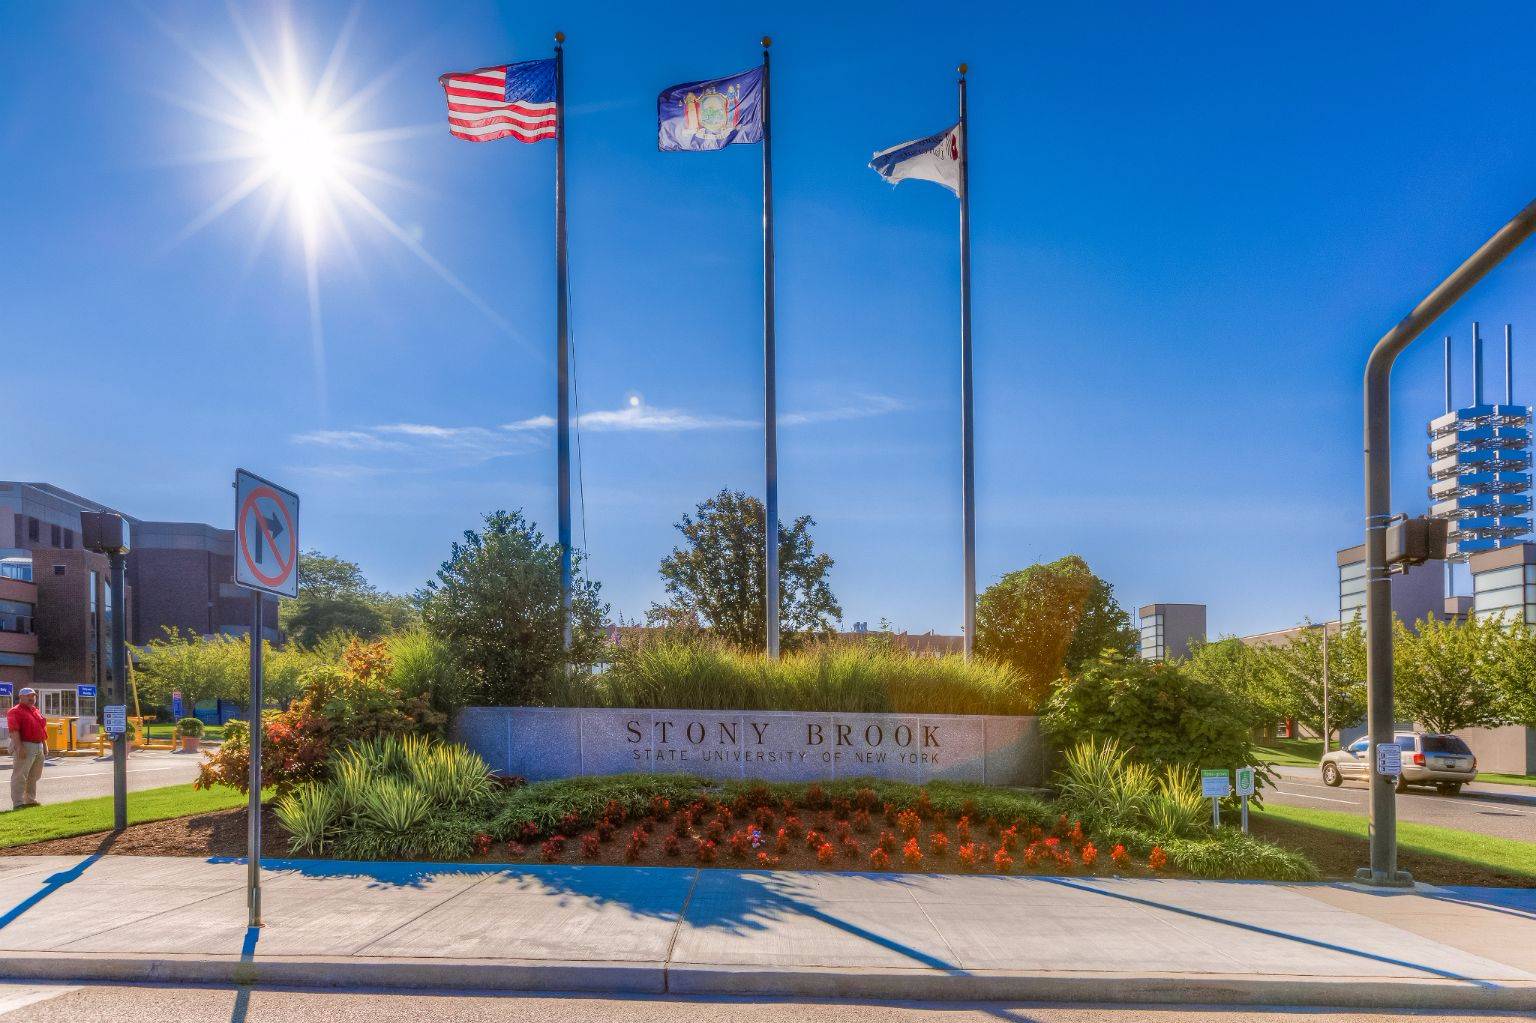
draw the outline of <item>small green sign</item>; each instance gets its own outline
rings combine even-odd
[[[1201,773],[1202,789],[1203,796],[1209,798],[1224,798],[1231,794],[1231,783],[1229,773],[1226,769],[1202,769]]]
[[[1255,771],[1253,767],[1241,767],[1236,770],[1236,791],[1239,796],[1252,796],[1255,791]]]

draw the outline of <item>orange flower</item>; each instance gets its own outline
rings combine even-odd
[[[1148,865],[1153,871],[1160,871],[1167,867],[1167,856],[1160,846],[1154,846],[1149,854]]]

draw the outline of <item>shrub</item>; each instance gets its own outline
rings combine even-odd
[[[1113,743],[1137,761],[1155,768],[1176,764],[1235,767],[1257,763],[1245,711],[1227,691],[1195,678],[1179,664],[1147,661],[1118,654],[1106,654],[1053,693],[1042,716],[1046,732],[1059,743]]]
[[[293,851],[321,854],[334,842],[340,803],[335,793],[324,787],[316,785],[305,785],[277,799],[274,809],[277,820],[288,833]]]
[[[176,721],[176,730],[179,735],[187,737],[201,737],[204,733],[204,722],[195,717],[184,717]]]
[[[1149,868],[1156,872],[1165,869],[1167,864],[1167,856],[1163,849],[1159,846],[1154,846],[1149,854],[1148,863]]]
[[[907,866],[913,868],[920,866],[923,860],[923,855],[916,836],[908,839],[903,848],[902,853],[903,859]]]
[[[882,848],[877,848],[870,854],[870,864],[872,869],[878,871],[886,871],[890,869],[891,865],[890,857],[887,851]]]

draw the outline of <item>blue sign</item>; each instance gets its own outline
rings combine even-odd
[[[77,698],[95,698],[97,694],[97,687],[94,685],[77,685]]]
[[[182,694],[178,691],[172,692],[172,702],[171,704],[173,717],[179,719],[185,716]]]
[[[13,696],[13,683],[4,682],[0,682],[0,696]]]

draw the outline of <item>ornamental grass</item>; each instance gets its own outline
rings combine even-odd
[[[873,645],[828,644],[786,654],[774,662],[757,653],[743,653],[709,641],[664,639],[621,650],[608,671],[563,682],[544,695],[551,705],[643,709],[746,710],[983,715],[1029,715],[1038,709],[1018,676],[1007,666],[981,658],[966,659],[960,655],[918,656]]]

